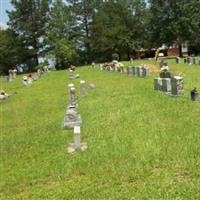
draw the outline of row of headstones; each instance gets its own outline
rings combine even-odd
[[[23,80],[22,81],[23,85],[27,87],[32,85],[34,83],[32,82],[38,80],[38,77],[39,79],[44,72],[45,74],[45,71],[43,71],[40,69],[38,69],[37,72],[35,72],[31,74],[30,74],[27,76],[23,76]]]
[[[200,60],[197,59],[199,58],[193,57],[188,57],[184,58],[184,64],[188,64],[193,65],[191,64],[197,65],[195,64],[200,65]],[[182,63],[181,62],[181,58],[180,57],[176,57],[175,60],[176,64]]]
[[[125,71],[125,67],[119,66],[121,67],[113,67],[115,68],[110,67],[104,68],[103,65],[100,65],[100,69],[101,71],[105,70],[110,71],[114,71],[122,73],[126,73],[130,76],[132,75],[140,77],[145,77],[150,75],[150,71],[148,67],[136,66],[128,66]]]
[[[171,78],[161,78],[159,77],[154,79],[154,89],[157,90],[164,92],[168,94],[170,94],[174,96],[180,96],[184,94],[184,84],[183,77],[177,76],[175,76]]]
[[[70,144],[68,148],[68,152],[71,153],[75,152],[76,150],[80,150],[84,151],[87,147],[87,144],[85,143],[81,143],[81,129],[82,121],[81,116],[78,110],[78,97],[76,94],[76,90],[74,84],[69,84],[68,87],[69,104],[68,105],[65,114],[64,119],[64,123],[63,125],[64,129],[73,129],[73,143]],[[84,96],[86,95],[86,86],[85,81],[80,81],[81,94]]]
[[[148,67],[135,66],[131,67],[133,66],[129,66],[127,69],[127,73],[130,77],[132,75],[140,77],[145,77],[150,75],[150,71]]]

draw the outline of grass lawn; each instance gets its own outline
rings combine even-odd
[[[114,72],[100,71],[86,66],[77,69],[81,79],[69,80],[67,71],[57,71],[46,74],[29,88],[22,87],[22,75],[10,83],[5,83],[1,78],[0,87],[10,93],[17,91],[8,101],[0,102],[1,160],[0,174],[1,192],[0,200],[20,200],[29,199],[33,200],[110,199],[171,199],[185,200],[192,199],[200,199],[200,102],[190,102],[190,91],[195,85],[200,92],[200,65],[192,66],[184,64],[175,64],[175,60],[168,60],[171,71],[175,73],[183,72],[185,84],[184,86],[185,92],[184,96],[175,98],[153,90],[153,78],[159,75],[154,73],[150,77],[144,78],[132,77]],[[72,155],[67,153],[68,144],[72,141],[72,130],[62,130],[64,113],[68,102],[66,84],[75,83],[79,95],[79,82],[82,78],[88,83],[94,82],[97,87],[93,90],[89,90],[86,97],[79,97],[79,106],[83,122],[82,133],[82,140],[88,144],[88,149],[84,152],[78,152]],[[152,61],[141,60],[134,63],[148,63],[158,65]]]

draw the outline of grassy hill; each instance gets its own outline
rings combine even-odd
[[[76,69],[82,78],[69,81],[67,71],[58,71],[45,74],[29,88],[22,87],[21,76],[11,83],[4,83],[3,78],[0,83],[2,89],[10,93],[17,91],[8,101],[0,102],[1,160],[1,194],[0,199],[11,200],[29,199],[33,200],[90,199],[191,199],[200,199],[200,102],[190,102],[190,90],[195,86],[200,90],[200,66],[191,66],[183,64],[176,64],[173,60],[168,60],[169,66],[172,72],[177,73],[182,72],[185,76],[185,94],[181,97],[174,98],[153,90],[153,78],[159,74],[152,74],[148,78],[129,77],[125,74],[113,72],[100,71],[87,66]],[[67,93],[67,84],[74,83],[79,94],[79,82],[83,78],[88,83],[93,82],[97,87],[93,90],[89,90],[86,97],[79,96],[79,106],[83,122],[82,133],[82,140],[88,144],[88,149],[84,152],[78,152],[72,155],[67,153],[68,144],[72,141],[72,131],[62,129],[64,113],[68,102]],[[145,63],[158,64],[150,61],[137,61],[136,64]]]

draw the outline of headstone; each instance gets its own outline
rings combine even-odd
[[[71,86],[73,85],[71,84],[68,85],[69,91],[69,105],[76,106],[78,106],[78,97],[76,96],[76,92],[75,87]]]
[[[69,145],[68,149],[68,153],[73,153],[77,150],[85,151],[83,150],[87,149],[87,144],[85,143],[81,143],[81,135],[80,126],[74,126],[74,142]]]
[[[132,68],[132,74],[135,75],[136,75],[136,70],[134,65]]]
[[[64,126],[63,124],[64,129],[70,129],[75,127],[73,126],[81,126],[82,122],[81,117],[77,110],[77,107],[75,105],[71,105],[67,108],[64,118]]]
[[[187,64],[187,58],[184,58],[184,64]]]
[[[180,57],[176,57],[175,60],[177,65],[178,64],[180,63]]]
[[[168,93],[172,92],[171,91],[171,79],[169,78],[162,78],[162,91]]]
[[[12,82],[13,78],[13,72],[10,68],[9,73],[9,82]]]
[[[101,64],[100,63],[99,68],[102,72],[103,70],[103,65]]]
[[[171,94],[177,96],[183,95],[184,91],[184,84],[183,77],[177,76],[175,76],[171,78],[171,86],[172,86],[171,90]]]
[[[80,88],[82,96],[86,96],[87,92],[86,91],[86,84],[84,80],[81,80],[80,83]]]
[[[149,68],[145,67],[142,67],[142,76],[145,77],[150,75],[150,71]]]
[[[193,57],[193,64],[197,64],[197,61],[196,57]]]
[[[133,74],[132,71],[132,67],[130,66],[128,66],[127,71],[127,73],[129,76]]]
[[[13,79],[15,79],[17,75],[17,70],[15,68],[13,71]]]
[[[75,79],[76,78],[76,74],[74,70],[70,69],[69,70],[69,79]]]
[[[95,84],[94,83],[90,83],[89,86],[90,89],[95,89]]]
[[[28,85],[29,87],[28,81],[28,77],[27,76],[23,76],[23,82],[22,80],[23,85],[27,87]]]
[[[193,101],[197,101],[199,96],[199,94],[196,88],[194,88],[191,92],[191,100]]]
[[[137,74],[140,78],[141,77],[143,76],[143,71],[142,67],[138,67],[137,71],[138,69]]]
[[[154,81],[154,90],[158,90],[161,91],[162,89],[162,78],[155,78]]]

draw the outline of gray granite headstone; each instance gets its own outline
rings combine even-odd
[[[87,93],[86,84],[84,80],[81,80],[80,83],[80,88],[82,96],[86,96]]]
[[[67,109],[64,117],[64,126],[63,124],[64,129],[70,129],[75,127],[73,126],[81,126],[82,122],[81,117],[77,110],[76,106],[74,106],[70,105]]]
[[[162,89],[162,78],[155,78],[154,81],[154,90],[158,90],[161,91]]]
[[[180,63],[180,57],[176,57],[175,60],[177,65],[178,64]]]
[[[183,95],[184,91],[184,84],[183,77],[177,76],[175,76],[171,78],[171,87],[172,85],[171,91],[172,95],[178,96]]]
[[[135,67],[134,65],[132,68],[132,74],[135,75],[136,74]]]
[[[162,91],[167,93],[171,92],[171,79],[169,78],[162,78]]]
[[[129,76],[133,74],[132,71],[132,67],[130,66],[128,66],[127,71],[127,73]]]

